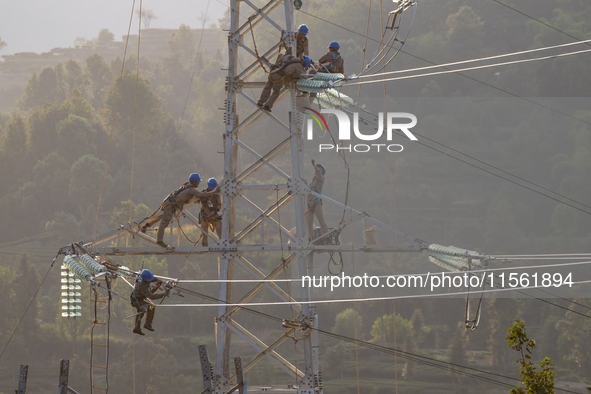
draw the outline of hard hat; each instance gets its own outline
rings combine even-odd
[[[141,275],[140,275],[143,280],[147,282],[152,282],[150,281],[154,280],[154,276],[150,270],[146,269],[144,269],[141,273]]]
[[[304,56],[305,62],[305,67],[308,68],[310,66],[311,62],[311,61],[310,57],[306,56]]]
[[[326,168],[321,164],[316,164],[316,166],[321,168],[323,171],[323,175],[326,174]]]
[[[304,24],[303,24],[299,26],[298,31],[299,32],[305,35],[307,35],[309,32],[308,26]]]
[[[209,189],[214,190],[218,185],[218,184],[216,179],[212,177],[207,181],[207,185]]]
[[[336,41],[331,41],[328,47],[329,48],[334,48],[338,49],[340,48],[340,44]]]
[[[191,182],[202,182],[201,178],[200,178],[199,174],[195,173],[194,173],[190,175],[189,180]]]

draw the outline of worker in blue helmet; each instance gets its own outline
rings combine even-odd
[[[307,74],[306,70],[311,64],[311,59],[307,56],[300,58],[288,54],[280,57],[270,71],[267,82],[256,105],[268,112],[270,112],[279,95],[284,83],[291,83],[301,78],[307,78],[302,75]]]
[[[341,55],[339,51],[341,45],[336,41],[331,41],[328,46],[328,51],[326,54],[319,58],[318,63],[317,70],[321,72],[338,73],[344,74],[344,60]]]
[[[215,229],[218,239],[221,238],[222,222],[221,212],[222,208],[222,198],[219,194],[215,194],[211,197],[206,199],[201,199],[200,224],[202,232],[201,239],[202,237],[202,247],[208,247],[209,228]],[[216,189],[218,185],[216,178],[210,178],[207,182],[207,188],[202,192],[210,192]]]
[[[309,41],[307,37],[309,30],[308,26],[302,23],[298,28],[295,38],[296,38],[296,57],[309,56]]]
[[[148,217],[142,220],[139,224],[146,223],[140,229],[141,233],[145,233],[149,227],[160,221],[160,225],[157,232],[156,243],[160,246],[166,248],[169,246],[163,241],[165,230],[175,216],[179,215],[185,204],[195,199],[208,198],[219,192],[219,187],[209,192],[201,192],[197,189],[201,181],[199,174],[194,173],[189,176],[189,181],[185,183],[166,197],[159,208]]]
[[[135,324],[133,332],[139,335],[145,335],[141,328],[141,324],[144,313],[147,315],[144,328],[150,331],[155,331],[152,326],[155,313],[155,309],[151,300],[160,299],[169,295],[169,290],[163,293],[155,294],[155,291],[159,288],[162,283],[162,281],[156,279],[150,270],[144,268],[136,282],[130,297],[131,305],[136,308],[137,313],[135,316]],[[156,285],[154,289],[151,288],[151,283],[156,282]]]
[[[307,194],[307,200],[308,208],[306,212],[306,216],[308,221],[308,236],[310,240],[317,238],[314,233],[313,226],[314,216],[316,216],[320,226],[321,234],[326,235],[328,232],[328,228],[324,218],[322,207],[322,199],[312,194]],[[316,164],[314,160],[311,161],[314,168],[314,175],[309,188],[314,192],[321,195],[322,193],[323,187],[325,180],[326,168],[321,164]]]

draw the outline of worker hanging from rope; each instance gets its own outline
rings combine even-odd
[[[199,174],[194,173],[189,176],[189,182],[187,182],[166,197],[159,208],[150,216],[142,220],[140,224],[147,220],[147,222],[140,228],[144,234],[148,228],[160,221],[160,225],[157,234],[157,244],[162,247],[167,248],[167,244],[163,242],[165,230],[175,216],[178,216],[182,210],[185,203],[189,203],[195,198],[199,199],[204,198],[210,198],[220,191],[218,186],[212,192],[200,192],[197,189],[201,181]]]
[[[215,231],[218,237],[221,238],[222,224],[222,218],[220,214],[222,207],[222,198],[219,194],[215,194],[211,197],[206,199],[201,199],[200,223],[203,234],[202,235],[202,246],[207,247],[208,245],[208,241],[209,227],[211,226]],[[205,193],[214,191],[217,187],[218,184],[216,178],[210,178],[207,182],[208,188],[203,191]]]
[[[321,235],[325,235],[329,232],[324,217],[322,207],[322,199],[312,194],[307,195],[308,210],[306,211],[306,215],[308,222],[308,236],[311,241]],[[318,194],[322,194],[322,191],[325,179],[326,168],[321,164],[316,164],[313,159],[311,162],[314,168],[315,173],[309,188]],[[321,234],[317,236],[314,234],[313,227],[314,215],[317,218],[320,226]]]
[[[133,333],[140,335],[145,335],[141,328],[142,319],[144,314],[147,313],[146,322],[145,320],[144,328],[150,331],[155,331],[152,326],[155,313],[155,306],[149,301],[163,298],[169,296],[169,290],[159,294],[153,294],[159,288],[162,283],[162,281],[156,279],[150,270],[144,268],[136,282],[134,288],[130,296],[131,305],[136,308],[135,323]],[[156,288],[152,289],[151,286],[151,282],[157,282]]]
[[[270,112],[279,95],[284,83],[290,83],[302,78],[302,74],[306,74],[306,70],[311,64],[311,59],[307,56],[300,58],[287,54],[280,57],[274,66],[270,70],[267,82],[256,105],[264,110]]]

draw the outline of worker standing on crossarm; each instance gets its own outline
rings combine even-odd
[[[148,228],[160,221],[160,225],[157,234],[157,244],[162,247],[167,248],[167,244],[163,242],[164,234],[165,230],[172,220],[177,215],[182,211],[184,204],[189,202],[196,198],[210,198],[214,195],[219,192],[219,187],[210,192],[200,192],[197,189],[201,181],[199,174],[194,173],[189,176],[189,182],[187,182],[166,197],[159,208],[149,217],[143,220],[140,224],[147,220],[147,221],[140,229],[144,234]]]
[[[329,232],[323,215],[322,204],[322,199],[309,193],[307,197],[308,209],[306,215],[308,222],[308,236],[311,241],[316,238],[313,232],[313,227],[314,215],[317,218],[320,226],[322,235],[325,235]],[[326,168],[321,164],[316,164],[313,159],[311,162],[314,168],[315,174],[310,185],[310,189],[318,194],[322,194],[322,191],[325,179]]]
[[[344,74],[344,60],[339,52],[340,44],[335,41],[331,41],[328,47],[329,51],[318,60],[319,65],[315,66],[319,72],[338,73]]]
[[[256,105],[260,107],[264,110],[270,112],[282,89],[284,82],[289,83],[295,80],[302,78],[302,74],[306,74],[305,68],[310,68],[311,60],[307,55],[300,59],[291,55],[284,55],[279,58],[275,65],[271,68],[267,82]]]
[[[148,301],[153,300],[160,299],[169,295],[169,290],[159,294],[154,294],[150,284],[155,281],[161,283],[161,281],[156,279],[150,270],[144,269],[141,273],[135,284],[134,289],[131,294],[130,298],[132,306],[136,308],[137,313],[135,317],[135,324],[133,332],[139,335],[145,335],[141,328],[141,322],[144,314],[147,313],[146,321],[143,327],[150,331],[155,331],[152,326],[155,313],[155,307]]]
[[[296,40],[296,57],[309,56],[309,42],[307,36],[309,32],[308,25],[303,24],[298,27],[298,31],[295,36]]]
[[[211,197],[206,199],[201,199],[200,223],[202,232],[202,246],[207,247],[208,243],[209,226],[212,226],[215,230],[218,238],[221,238],[222,224],[222,218],[220,214],[222,207],[222,198],[219,194],[215,194]],[[218,184],[216,178],[210,178],[207,183],[208,188],[203,191],[205,192],[210,192],[216,189]]]

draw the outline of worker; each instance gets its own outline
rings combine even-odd
[[[314,216],[318,219],[321,231],[321,235],[325,235],[329,232],[323,215],[322,204],[322,199],[309,193],[307,197],[308,209],[306,215],[308,222],[308,236],[310,240],[318,238],[314,236],[313,226]],[[315,173],[309,188],[314,192],[321,194],[325,180],[326,168],[321,164],[316,164],[314,160],[311,161],[314,168]]]
[[[267,82],[256,105],[260,107],[264,110],[270,112],[274,104],[278,97],[284,82],[289,83],[302,77],[302,74],[306,74],[305,68],[310,68],[311,60],[307,55],[300,59],[291,55],[284,55],[279,58],[275,65],[271,68]]]
[[[209,226],[215,229],[218,238],[221,238],[222,223],[221,221],[222,197],[218,194],[214,194],[212,197],[201,200],[200,223],[203,234],[202,235],[202,246],[207,247],[208,245],[208,240]],[[208,188],[203,191],[205,192],[210,192],[216,189],[218,184],[216,178],[210,178],[207,183]]]
[[[156,279],[150,270],[144,268],[136,282],[130,297],[131,305],[136,308],[137,313],[135,316],[135,326],[132,332],[141,335],[145,335],[141,328],[141,323],[144,313],[147,313],[146,321],[143,327],[150,331],[155,331],[152,326],[155,313],[155,309],[150,301],[162,298],[169,295],[169,289],[163,293],[157,294],[152,293],[159,287],[162,282]],[[153,291],[150,284],[155,281],[157,282],[157,286]]]
[[[166,197],[159,208],[149,217],[143,220],[140,224],[147,219],[149,220],[140,228],[143,234],[148,228],[160,221],[160,225],[157,234],[157,244],[162,247],[167,248],[167,244],[163,242],[164,234],[165,230],[174,217],[182,211],[184,204],[190,202],[195,198],[199,199],[204,198],[211,198],[214,194],[219,192],[219,187],[210,192],[200,192],[197,189],[201,181],[199,174],[194,173],[189,176],[189,182],[187,182]],[[160,212],[160,215],[155,215]]]
[[[338,73],[344,74],[344,61],[342,57],[339,52],[340,44],[336,41],[331,41],[328,47],[329,51],[318,60],[319,65],[315,67],[321,72]]]
[[[298,27],[298,31],[296,34],[296,57],[309,56],[309,42],[307,36],[309,32],[308,25],[303,24]]]

